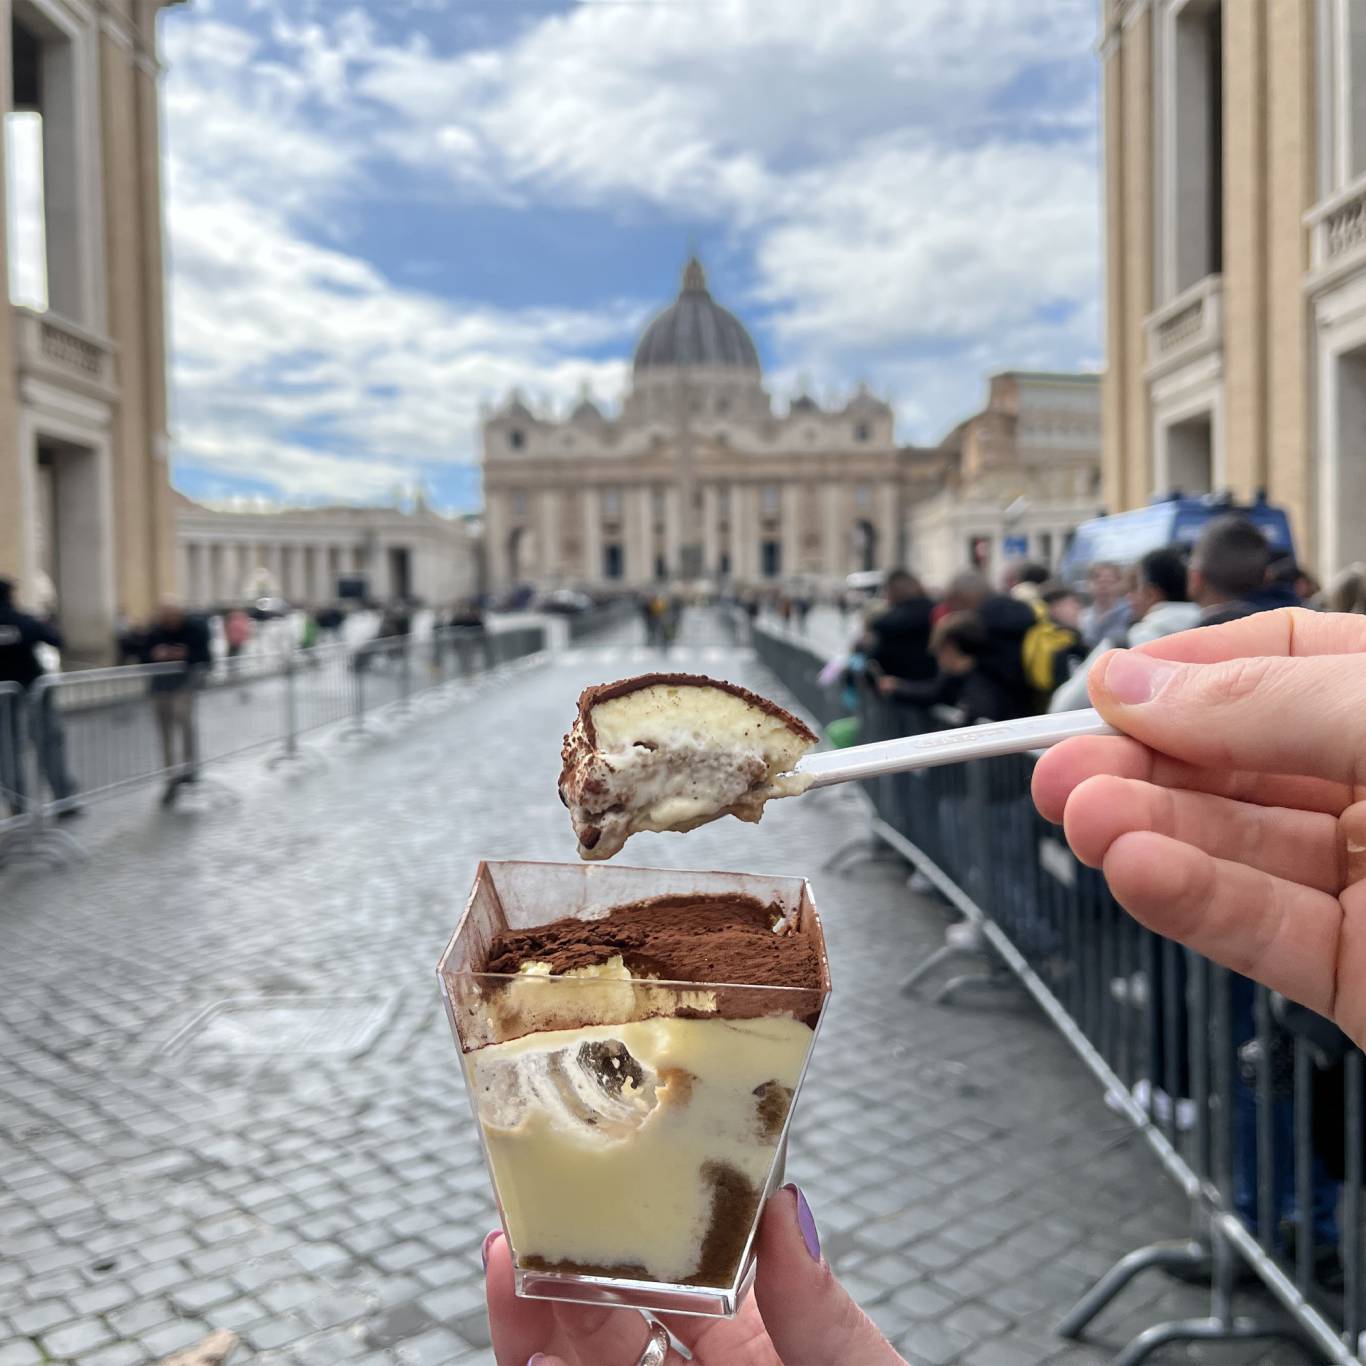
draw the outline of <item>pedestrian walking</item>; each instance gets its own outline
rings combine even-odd
[[[177,597],[163,598],[156,622],[143,638],[143,660],[148,663],[181,665],[180,669],[156,673],[150,680],[150,693],[158,726],[167,781],[161,804],[170,806],[183,786],[197,781],[198,746],[195,708],[196,694],[211,660],[208,631],[203,621],[187,615]]]

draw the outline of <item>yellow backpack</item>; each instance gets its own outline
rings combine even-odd
[[[1043,601],[1031,602],[1037,620],[1025,634],[1022,641],[1022,660],[1026,678],[1032,689],[1046,696],[1053,692],[1058,683],[1056,657],[1076,647],[1076,632],[1052,620]]]

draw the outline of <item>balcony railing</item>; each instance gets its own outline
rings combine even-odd
[[[113,396],[116,386],[113,342],[50,311],[41,313],[16,305],[13,309],[20,371],[47,382],[106,398]]]
[[[1222,345],[1222,276],[1216,274],[1207,276],[1147,317],[1144,322],[1147,343],[1146,372],[1149,378],[1158,376],[1220,349]]]
[[[1366,261],[1366,175],[1316,205],[1304,218],[1311,231],[1311,274],[1316,277],[1335,276],[1339,271],[1357,266]]]

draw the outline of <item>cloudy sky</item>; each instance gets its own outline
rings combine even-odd
[[[197,0],[164,16],[176,483],[199,497],[251,493],[292,500],[381,499],[420,480],[445,507],[476,507],[479,407],[517,386],[543,405],[565,406],[587,383],[601,400],[621,393],[638,329],[674,292],[688,250],[702,254],[714,294],[748,322],[780,402],[802,382],[824,396],[865,379],[896,402],[903,440],[933,440],[980,401],[983,375],[994,369],[1095,367],[1098,353],[1099,243],[1094,0],[426,0]]]

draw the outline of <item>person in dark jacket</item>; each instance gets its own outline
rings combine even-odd
[[[932,601],[925,593],[920,581],[907,571],[897,569],[887,576],[884,591],[888,606],[872,623],[867,657],[878,665],[883,674],[913,682],[929,681],[936,675],[936,665],[930,649]]]
[[[1270,552],[1266,538],[1250,520],[1238,514],[1225,514],[1210,521],[1201,533],[1192,552],[1189,574],[1189,597],[1201,608],[1200,625],[1220,624],[1288,603],[1259,600],[1265,592]]]
[[[938,671],[935,678],[921,683],[883,675],[878,681],[878,689],[886,697],[926,709],[938,706],[951,706],[961,713],[960,725],[1008,719],[1018,715],[1016,691],[998,672],[992,662],[992,642],[975,613],[957,612],[942,618],[935,626],[930,640]]]
[[[34,685],[44,672],[35,647],[44,644],[60,650],[64,642],[56,626],[18,609],[14,602],[14,588],[10,580],[0,579],[0,683],[16,683],[22,691],[19,700],[37,709],[36,697],[42,697],[41,713],[31,717],[29,729],[44,777],[56,802],[68,804],[77,790],[66,766],[64,736],[57,713],[50,703],[50,693],[35,693]],[[25,807],[24,762],[24,729],[20,706],[0,701],[0,785],[9,808],[17,813]],[[58,806],[58,817],[76,816],[80,809],[69,804]]]
[[[161,802],[170,806],[182,786],[197,780],[197,730],[194,700],[203,675],[211,664],[209,634],[204,621],[187,615],[178,599],[163,598],[156,622],[142,638],[143,662],[158,664],[180,664],[180,669],[156,673],[150,680],[150,690],[161,740],[164,765],[169,778]]]
[[[1027,715],[1035,710],[1035,698],[1026,676],[1023,657],[1024,638],[1038,618],[1033,606],[1005,594],[993,593],[986,578],[979,573],[970,571],[956,576],[951,583],[945,600],[953,613],[968,612],[975,616],[987,636],[981,664],[998,682],[1007,711],[1005,719]]]

